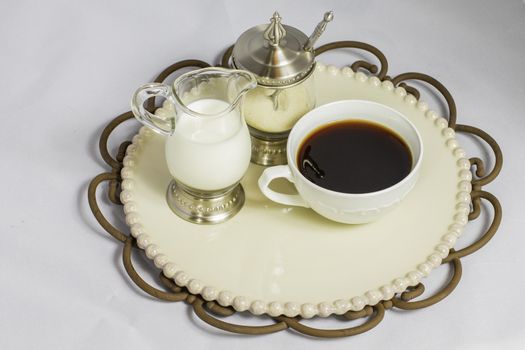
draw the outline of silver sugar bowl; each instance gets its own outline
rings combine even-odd
[[[234,46],[232,54],[232,64],[234,68],[250,71],[255,75],[257,82],[257,87],[246,94],[243,107],[243,114],[250,131],[252,146],[251,161],[256,164],[267,166],[287,163],[286,146],[288,135],[295,123],[305,114],[315,107],[315,95],[313,73],[315,69],[315,55],[313,46],[325,29],[328,22],[333,19],[333,11],[325,13],[323,20],[319,23],[309,38],[303,32],[293,27],[281,23],[281,18],[276,11],[270,20],[270,24],[264,24],[253,27],[244,32],[238,39]]]

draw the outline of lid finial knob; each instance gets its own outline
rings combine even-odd
[[[281,23],[281,18],[278,12],[276,10],[270,20],[271,22],[267,28],[264,33],[264,38],[268,41],[271,46],[278,46],[280,42],[286,35],[286,31]]]

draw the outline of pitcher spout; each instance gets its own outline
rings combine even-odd
[[[253,89],[257,86],[257,81],[254,75],[248,71],[240,70],[229,70],[231,75],[228,80],[228,85],[227,87],[229,99],[233,106],[237,104],[241,101],[243,96],[249,91]]]
[[[219,114],[226,113],[236,107],[246,93],[257,86],[257,82],[255,76],[251,73],[247,71],[214,67],[211,67],[185,73],[174,81],[174,97],[176,101],[175,109],[180,109],[186,113],[191,115],[200,116],[201,112],[192,108],[193,104],[196,100],[209,99],[221,100],[228,105],[222,112],[216,111],[212,114]]]

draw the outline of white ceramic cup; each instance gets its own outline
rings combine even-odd
[[[286,205],[309,207],[321,215],[334,221],[350,224],[368,223],[377,220],[403,199],[414,186],[417,180],[423,153],[423,146],[420,134],[412,123],[399,112],[387,106],[375,102],[360,100],[343,100],[320,106],[309,112],[297,122],[290,132],[287,144],[287,155],[288,165],[283,165],[267,168],[262,174],[258,181],[259,187],[265,196],[271,200]],[[323,188],[311,182],[301,174],[297,166],[297,153],[303,141],[315,130],[325,125],[344,120],[362,120],[377,123],[393,131],[405,141],[409,148],[412,155],[413,163],[411,171],[404,179],[388,188],[374,192],[358,194],[341,193]],[[298,191],[298,195],[283,194],[270,189],[269,184],[276,178],[284,178],[293,183]]]

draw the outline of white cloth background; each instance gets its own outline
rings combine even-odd
[[[0,4],[0,96],[2,108],[0,134],[1,161],[0,328],[0,349],[143,349],[186,348],[245,349],[274,348],[401,349],[523,349],[525,342],[524,274],[525,220],[523,215],[525,159],[525,4],[520,0],[494,1],[424,1],[416,0],[388,1],[132,1],[21,1],[3,0]],[[277,8],[286,23],[310,33],[326,9],[334,9],[335,17],[318,44],[339,40],[361,40],[379,47],[389,59],[391,75],[409,71],[425,72],[445,83],[457,101],[459,122],[481,127],[494,136],[504,150],[505,162],[500,178],[485,188],[498,196],[504,206],[504,219],[497,236],[481,251],[464,259],[464,278],[449,298],[431,308],[412,312],[387,312],[384,321],[370,332],[351,338],[331,340],[312,339],[287,331],[260,337],[232,335],[210,328],[195,317],[185,303],[171,304],[155,300],[133,287],[120,264],[121,245],[104,233],[92,216],[87,205],[86,191],[89,180],[107,169],[98,154],[97,143],[102,128],[115,116],[128,110],[130,97],[136,87],[153,79],[163,68],[180,59],[198,58],[212,63],[247,27],[266,22]],[[323,55],[319,60],[342,66],[356,60],[345,53]],[[113,138],[112,147],[137,129],[132,121]],[[446,271],[436,271],[426,282],[432,290],[446,277]],[[119,212],[106,205],[105,212],[120,227],[124,227]],[[336,321],[313,321],[319,327],[346,326]],[[463,138],[470,156],[480,154]],[[465,246],[472,237],[466,237],[457,244]],[[139,270],[148,265],[138,260]],[[251,323],[248,317],[237,320]]]

